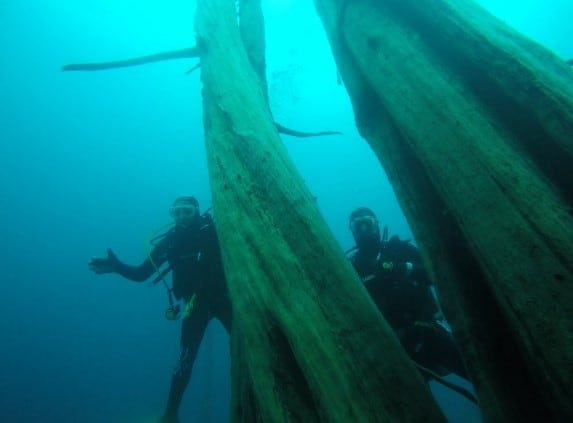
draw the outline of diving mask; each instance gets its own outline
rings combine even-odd
[[[189,203],[183,204],[178,204],[174,206],[169,209],[170,216],[176,221],[180,220],[189,219],[193,217],[197,211],[197,207]]]
[[[363,216],[353,219],[350,223],[350,228],[352,233],[364,235],[365,234],[372,234],[376,232],[378,228],[378,222],[376,218],[372,216]]]

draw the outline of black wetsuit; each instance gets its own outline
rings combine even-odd
[[[442,375],[452,372],[467,379],[467,373],[458,349],[450,333],[445,327],[436,298],[431,289],[431,283],[423,267],[418,249],[407,241],[401,241],[396,235],[385,241],[381,241],[378,248],[372,248],[369,252],[358,249],[348,256],[376,305],[399,338],[408,355],[418,364]]]
[[[167,261],[172,270],[173,293],[176,298],[188,301],[195,295],[194,305],[189,317],[182,319],[180,343],[181,347],[180,357],[172,378],[169,398],[163,421],[175,421],[182,396],[189,381],[194,361],[207,325],[212,318],[218,318],[229,334],[231,329],[231,307],[222,263],[217,235],[210,216],[204,215],[185,228],[175,226],[156,245],[150,255],[153,262],[148,258],[140,266],[129,266],[118,261],[115,266],[116,272],[128,279],[136,281],[143,281],[156,273],[156,269]]]

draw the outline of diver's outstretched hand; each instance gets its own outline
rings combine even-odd
[[[88,263],[89,269],[95,273],[98,274],[113,273],[116,269],[116,265],[118,261],[117,257],[113,251],[108,248],[107,251],[107,257],[92,257]]]

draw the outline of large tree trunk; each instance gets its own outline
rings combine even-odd
[[[315,0],[341,73],[351,96],[359,129],[371,145],[386,170],[434,277],[446,312],[461,346],[478,394],[484,418],[488,421],[573,421],[573,74],[559,58],[503,25],[472,2],[461,0]]]
[[[262,84],[250,63],[241,41],[232,0],[200,0],[197,7],[196,27],[201,55],[206,143],[215,215],[233,307],[233,420],[249,422],[323,421],[334,422],[365,421],[442,421],[443,417],[417,371],[402,352],[398,342],[371,302],[322,219],[315,203],[289,159],[271,118]]]

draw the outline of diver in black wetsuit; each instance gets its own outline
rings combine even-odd
[[[192,196],[176,198],[170,211],[175,223],[174,227],[163,235],[143,263],[138,266],[130,266],[123,263],[118,259],[111,249],[107,249],[107,257],[93,257],[89,263],[89,268],[97,274],[117,273],[126,278],[138,282],[144,281],[154,274],[158,275],[155,282],[163,279],[169,268],[172,272],[172,289],[168,289],[170,305],[165,315],[168,319],[177,319],[181,313],[182,320],[180,344],[181,348],[179,360],[172,377],[168,402],[161,423],[176,422],[181,399],[189,381],[193,364],[207,325],[212,318],[218,318],[229,334],[231,327],[231,308],[220,253],[218,240],[212,219],[208,214],[200,215],[198,201]],[[172,295],[179,299],[183,299],[187,305],[183,313],[173,304]],[[170,266],[162,271],[158,270],[165,262]]]
[[[352,212],[350,219],[350,228],[357,246],[349,252],[349,258],[375,303],[400,340],[402,345],[410,357],[420,369],[429,370],[440,377],[451,372],[468,379],[466,369],[458,349],[445,323],[436,298],[431,288],[432,285],[423,267],[418,249],[407,241],[402,241],[395,235],[388,240],[386,227],[381,238],[378,222],[372,210],[362,207]],[[426,379],[431,379],[430,372],[422,371]]]

